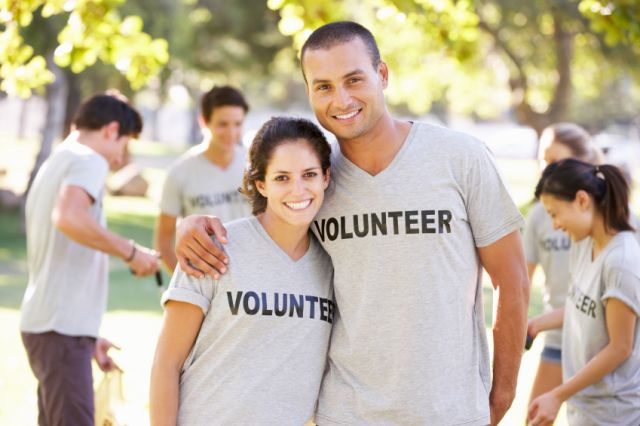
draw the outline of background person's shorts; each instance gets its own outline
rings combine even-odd
[[[545,346],[541,354],[541,360],[548,363],[559,364],[561,363],[561,349]]]

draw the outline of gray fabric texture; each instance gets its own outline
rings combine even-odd
[[[334,179],[312,228],[332,259],[335,271],[334,286],[339,313],[335,320],[329,356],[329,368],[324,378],[318,407],[317,422],[322,425],[388,425],[411,424],[446,425],[485,425],[489,423],[489,397],[491,377],[482,301],[481,270],[476,248],[489,245],[523,226],[522,217],[510,197],[487,147],[472,137],[443,128],[415,122],[405,142],[388,167],[376,176],[371,176],[344,157],[337,145],[333,147],[332,175]]]
[[[640,316],[640,247],[633,232],[619,232],[593,261],[592,259],[593,240],[589,237],[573,245],[570,262],[571,282],[565,308],[562,355],[563,377],[565,381],[572,377],[606,346],[609,340],[605,317],[606,302],[612,298],[620,300]],[[640,325],[637,317],[632,355],[621,365],[597,383],[582,390],[567,402],[573,410],[567,412],[570,425],[594,424],[603,425],[640,425],[640,340],[638,336]],[[587,423],[580,419],[590,419]]]
[[[69,239],[54,226],[51,217],[57,197],[61,188],[68,185],[80,187],[86,191],[94,201],[89,210],[91,216],[105,227],[106,221],[103,213],[102,202],[105,181],[108,171],[108,163],[104,158],[86,146],[71,140],[60,145],[39,171],[31,187],[26,204],[27,260],[29,279],[22,305],[20,330],[24,332],[37,333],[52,331],[71,336],[88,336],[97,337],[102,316],[106,308],[108,287],[108,255],[79,244]]]
[[[564,307],[569,283],[569,252],[571,245],[571,238],[560,230],[554,230],[552,220],[538,201],[531,209],[527,218],[523,239],[527,263],[534,263],[539,264],[543,271],[545,276],[543,295],[544,312],[549,312],[555,309]],[[558,329],[545,332],[545,345],[560,350],[562,343],[562,331]]]
[[[184,365],[180,381],[179,425],[302,425],[313,416],[322,377],[326,364],[326,357],[335,307],[333,301],[331,260],[313,237],[307,253],[297,261],[291,260],[268,235],[254,216],[227,223],[229,242],[224,248],[230,260],[228,272],[217,281],[210,278],[195,279],[176,269],[169,289],[165,293],[161,301],[175,300],[193,304],[202,308],[205,318],[196,341]]]
[[[226,169],[222,169],[209,161],[203,154],[205,146],[201,144],[190,149],[185,153],[172,165],[167,174],[163,187],[160,205],[161,212],[170,216],[182,217],[193,214],[199,214],[214,215],[224,222],[247,216],[251,213],[251,208],[245,197],[237,190],[241,186],[246,160],[246,155],[243,147],[237,146],[232,162]]]

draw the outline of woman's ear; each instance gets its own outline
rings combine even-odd
[[[326,190],[328,186],[330,181],[330,177],[331,171],[330,167],[329,167],[323,177],[324,182],[323,183],[323,189]]]
[[[256,180],[255,182],[255,186],[258,191],[263,197],[267,198],[266,196],[265,185],[264,181]]]
[[[579,208],[583,211],[587,210],[591,208],[593,203],[592,199],[588,192],[584,190],[578,190],[575,199],[577,203]]]

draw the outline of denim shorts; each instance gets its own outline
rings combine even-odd
[[[548,363],[559,364],[561,363],[561,349],[545,346],[541,354],[541,360]]]

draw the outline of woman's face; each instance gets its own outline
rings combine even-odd
[[[540,197],[540,200],[552,220],[553,228],[562,230],[574,241],[579,241],[590,235],[594,218],[594,212],[592,199],[585,191],[579,190],[574,201],[568,201],[560,199],[552,195],[543,193]]]
[[[308,141],[301,139],[280,144],[273,152],[267,168],[264,181],[256,181],[256,187],[267,200],[267,207],[265,213],[291,225],[308,227],[320,208],[324,198],[324,192],[329,182],[329,172],[323,175],[319,157]]]

